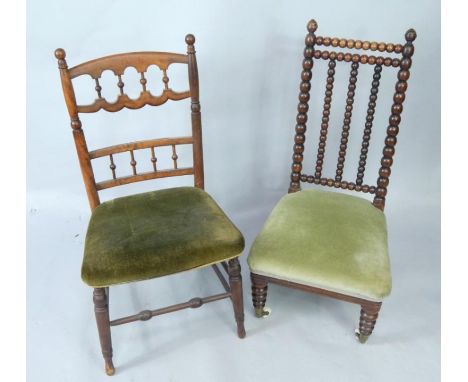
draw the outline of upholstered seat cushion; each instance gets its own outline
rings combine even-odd
[[[86,236],[84,257],[82,267],[82,278],[88,285],[96,287],[147,279],[176,273],[238,256],[244,249],[244,240],[242,235],[212,198],[203,190],[192,187],[180,187],[139,194],[115,199],[102,204],[93,211]]]
[[[384,214],[365,199],[340,193],[317,190],[305,190],[284,196],[275,207],[252,246],[248,259],[251,271],[255,273],[375,301],[380,301],[390,293],[391,287],[390,265],[388,255],[386,221]]]

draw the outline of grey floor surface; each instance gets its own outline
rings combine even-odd
[[[323,381],[438,381],[440,377],[440,231],[438,205],[404,206],[387,210],[393,278],[393,293],[384,303],[374,334],[366,345],[360,345],[352,336],[360,315],[358,306],[275,286],[270,287],[267,305],[273,310],[271,316],[262,320],[254,317],[250,301],[250,287],[245,254],[242,258],[247,337],[243,340],[237,339],[231,304],[226,299],[200,308],[157,317],[147,322],[124,325],[113,329],[114,361],[117,371],[112,381]],[[80,281],[79,273],[85,228],[89,214],[81,209],[82,204],[63,196],[37,193],[31,196],[28,205],[27,367],[29,381],[99,381],[110,380],[104,374],[93,314],[91,290]],[[222,288],[211,268],[150,281],[114,287],[111,291],[111,316],[116,317],[184,301],[195,296],[202,296],[221,292]],[[245,235],[248,248],[279,195],[273,194],[265,198],[265,204],[236,211],[227,211]]]

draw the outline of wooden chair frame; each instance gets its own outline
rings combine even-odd
[[[64,97],[71,121],[71,126],[84,182],[91,210],[100,205],[99,191],[112,187],[151,179],[187,175],[194,175],[194,186],[203,189],[204,179],[201,115],[200,111],[198,71],[194,44],[196,38],[190,34],[185,39],[187,46],[187,54],[160,52],[135,52],[114,55],[100,58],[69,68],[65,59],[66,55],[64,49],[57,49],[55,53],[58,63]],[[187,137],[164,138],[127,143],[103,148],[92,151],[88,150],[80,119],[78,113],[94,113],[102,110],[117,112],[123,108],[138,109],[146,105],[159,106],[169,100],[181,100],[191,97],[191,113],[192,135]],[[111,327],[136,321],[146,321],[156,316],[188,308],[197,308],[207,303],[229,298],[232,300],[237,327],[237,333],[240,338],[245,337],[241,268],[237,257],[220,263],[226,272],[229,282],[225,278],[217,264],[211,265],[226,292],[202,298],[196,297],[186,302],[154,310],[145,310],[131,316],[110,320],[109,313],[109,288],[94,288],[93,297],[97,325],[102,352],[105,362],[105,370],[108,375],[113,375],[115,371],[112,359]],[[91,105],[77,105],[72,79],[82,75],[90,75],[95,81],[95,89],[98,97]],[[167,69],[173,63],[188,64],[189,91],[175,92],[168,85]],[[116,102],[110,104],[101,94],[102,87],[99,82],[103,70],[111,70],[118,78],[117,86],[121,90]],[[130,99],[124,91],[124,84],[121,77],[127,67],[134,67],[141,76],[140,82],[142,90],[138,99]],[[161,95],[153,96],[146,88],[147,81],[144,74],[149,66],[155,64],[162,70],[164,87]],[[112,179],[102,182],[96,182],[91,161],[109,155]],[[113,155],[129,151],[133,175],[117,178]],[[157,168],[154,147],[172,146],[173,169],[161,170]],[[193,144],[193,168],[178,168],[176,145]],[[142,173],[137,172],[134,150],[150,149],[153,171]]]
[[[292,169],[288,193],[301,191],[301,182],[374,194],[373,205],[383,211],[385,203],[399,126],[405,98],[414,49],[413,42],[416,38],[415,29],[409,29],[405,34],[406,44],[379,43],[374,42],[316,36],[317,24],[313,19],[307,25],[308,33],[305,38],[304,59],[302,65],[298,110],[296,121]],[[384,145],[380,168],[376,186],[363,184],[364,175],[373,122],[381,72],[384,67],[398,68],[397,80]],[[258,318],[269,314],[264,308],[267,296],[268,282],[312,293],[316,293],[360,305],[361,309],[359,327],[356,334],[361,343],[366,342],[374,328],[382,303],[359,298],[318,288],[257,274],[251,272],[253,304]],[[359,64],[374,65],[374,72],[362,142],[359,164],[355,181],[345,182],[342,178],[352,114],[355,90]],[[322,170],[325,152],[336,61],[351,62],[350,76],[335,178],[322,177]],[[318,150],[314,176],[302,173],[302,167],[307,118],[308,114],[313,64],[313,59],[329,60]],[[401,54],[401,58],[395,57],[387,57],[322,50],[316,49],[320,45],[351,49],[364,50]]]

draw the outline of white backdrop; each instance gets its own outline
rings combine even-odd
[[[225,304],[155,320],[160,321],[118,330],[114,337],[115,362],[122,380],[147,376],[176,381],[187,380],[189,376],[206,381],[231,380],[286,379],[286,371],[298,373],[288,379],[301,380],[312,370],[318,380],[389,380],[437,380],[439,367],[440,147],[440,21],[438,1],[274,1],[84,1],[78,2],[49,1],[29,2],[27,40],[28,321],[28,369],[30,381],[99,380],[102,367],[92,314],[91,291],[79,279],[81,254],[89,211],[61,90],[54,51],[58,46],[66,49],[69,66],[104,55],[128,51],[150,50],[186,52],[185,34],[194,33],[199,68],[205,163],[205,187],[243,232],[249,246],[267,215],[288,188],[302,53],[307,20],[314,18],[318,21],[318,35],[403,43],[405,30],[413,26],[418,36],[387,201],[394,288],[368,347],[357,347],[352,340],[352,328],[359,314],[354,306],[272,287],[268,303],[275,313],[267,320],[255,320],[251,312],[248,273],[243,257],[247,339],[241,343],[234,338],[230,308]],[[113,114],[103,112],[82,118],[90,149],[133,140],[183,134],[189,131],[189,103],[186,101]],[[189,299],[193,291],[204,294],[206,285],[217,288],[208,271],[167,281],[157,280],[116,289],[115,316]],[[312,83],[305,166],[312,173],[324,89],[322,65],[317,66]],[[378,102],[366,176],[367,183],[375,184],[392,94],[388,92]],[[361,66],[351,131],[350,146],[359,146],[372,74]],[[329,140],[338,137],[342,120],[349,67],[338,65]],[[103,192],[103,200],[128,193],[191,183],[190,177],[153,181]],[[78,101],[91,101],[95,95],[92,82],[81,80],[77,82]],[[358,150],[349,149],[344,174],[352,174],[357,167]],[[130,95],[138,91],[136,72],[130,70],[123,77]],[[175,79],[186,74],[176,67],[168,73],[174,90],[184,90],[184,82]],[[116,79],[105,74],[102,82],[104,95],[112,100]],[[326,169],[336,166],[337,144],[327,146]],[[393,86],[395,74],[383,73],[381,94]],[[130,172],[129,158],[117,160],[117,171],[123,175]],[[110,174],[107,163],[98,163],[97,174],[101,180]],[[141,169],[150,164],[149,158],[136,156]],[[180,151],[181,164],[190,159],[190,152]],[[161,151],[160,163],[169,163],[170,157]],[[153,80],[149,85],[161,89],[161,83]],[[179,280],[188,280],[189,286],[179,285]],[[227,349],[221,358],[217,348]],[[179,367],[182,358],[188,368]],[[148,78],[156,79],[156,70]]]

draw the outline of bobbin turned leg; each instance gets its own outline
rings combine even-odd
[[[361,305],[360,319],[359,324],[359,330],[355,332],[360,343],[366,343],[369,337],[372,333],[381,307],[381,302],[377,303],[372,303]]]
[[[115,370],[112,360],[112,348],[109,316],[108,303],[108,297],[104,288],[95,288],[93,294],[93,298],[96,320],[102,352],[105,362],[105,371],[107,375],[111,376],[114,374]]]
[[[231,292],[232,296],[231,297],[233,305],[234,312],[237,325],[237,333],[240,338],[244,338],[246,334],[244,326],[244,311],[243,300],[242,283],[241,268],[237,257],[228,261],[228,266],[229,280]]]
[[[259,318],[269,315],[269,312],[265,308],[266,301],[267,295],[268,284],[266,280],[259,276],[252,273],[251,272],[252,290],[252,299],[255,311],[255,315]]]

